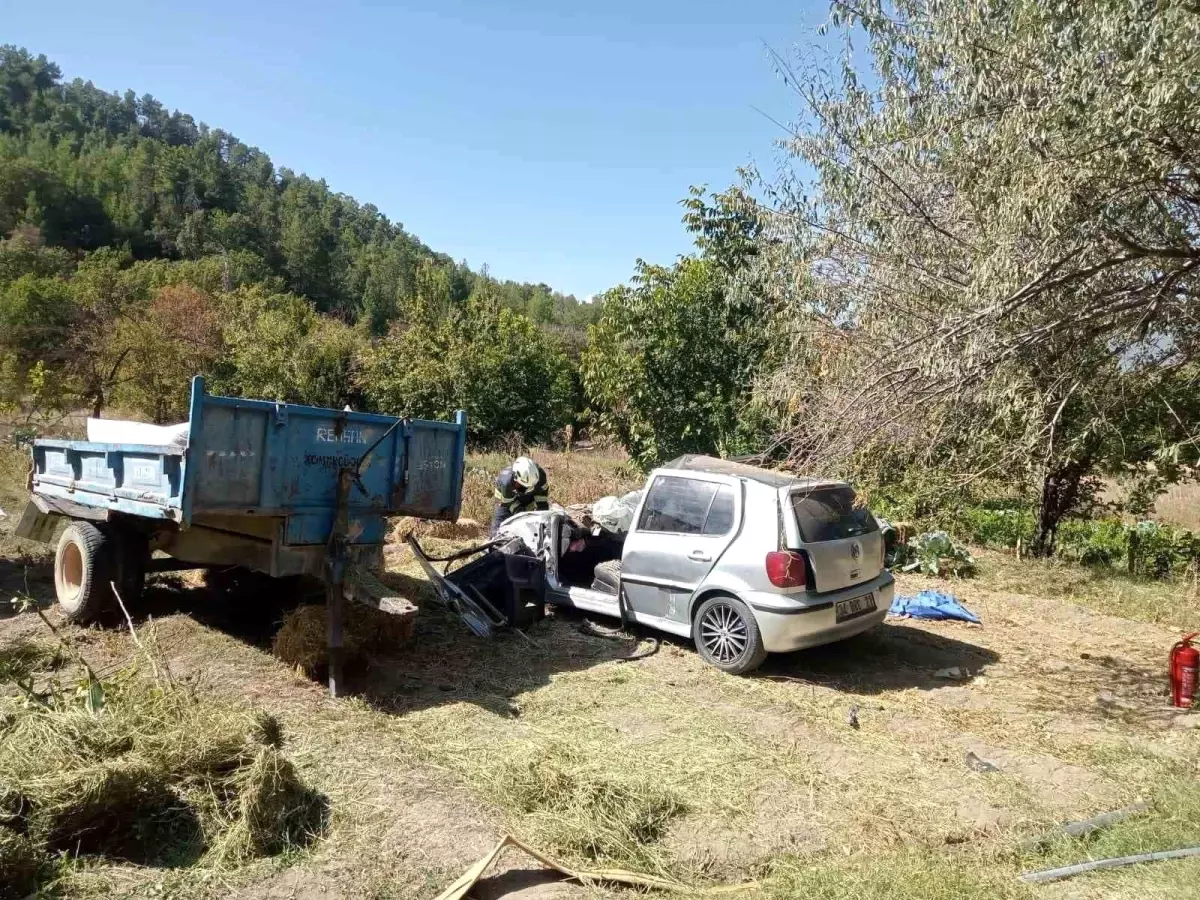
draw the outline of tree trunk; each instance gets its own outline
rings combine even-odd
[[[1075,506],[1080,498],[1080,488],[1083,477],[1091,467],[1086,461],[1075,461],[1048,471],[1044,478],[1036,531],[1034,537],[1029,546],[1029,552],[1031,556],[1048,557],[1053,553],[1057,529],[1061,521]]]

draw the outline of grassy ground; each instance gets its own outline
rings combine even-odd
[[[774,658],[753,678],[731,678],[703,665],[689,646],[669,640],[637,662],[625,657],[653,649],[648,633],[622,640],[595,636],[577,617],[557,614],[529,631],[534,645],[514,635],[482,642],[435,608],[422,609],[411,644],[377,656],[354,683],[355,699],[332,702],[320,687],[272,658],[267,647],[282,609],[245,610],[180,582],[162,580],[149,593],[141,615],[152,615],[173,673],[200,693],[274,714],[290,737],[286,750],[303,782],[329,800],[330,819],[323,837],[309,846],[231,869],[205,864],[166,868],[67,858],[56,890],[63,896],[286,897],[433,897],[506,831],[573,862],[624,866],[669,875],[699,886],[752,880],[746,898],[949,898],[1168,897],[1194,886],[1200,870],[1197,860],[1118,871],[1035,888],[1017,882],[1020,871],[1096,856],[1200,844],[1200,715],[1174,713],[1165,703],[1165,654],[1181,626],[1200,617],[1189,586],[1096,578],[1072,567],[1035,564],[984,553],[981,578],[952,584],[905,576],[900,588],[948,587],[983,617],[984,626],[895,621],[846,644]],[[618,458],[543,455],[556,500],[573,503],[637,485]],[[546,882],[522,856],[509,850],[476,895],[548,898],[611,893]],[[1022,844],[1058,823],[1141,800],[1154,804],[1150,813],[1086,840],[1059,840],[1035,851]],[[68,630],[101,666],[115,666],[135,655],[126,632]],[[483,523],[490,513],[488,478],[507,460],[476,457],[467,494],[467,514]],[[389,580],[417,602],[428,590],[406,548],[389,549]],[[27,613],[0,621],[0,653],[41,637],[42,623]],[[428,534],[432,549],[450,549],[470,537],[471,528]],[[941,680],[935,673],[953,665],[970,671],[966,681]],[[43,566],[31,556],[34,591],[46,591]],[[999,772],[976,772],[967,754],[994,764]],[[858,707],[858,729],[846,725],[849,707]]]

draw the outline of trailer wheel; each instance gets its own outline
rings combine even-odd
[[[134,605],[138,603],[144,588],[147,564],[149,560],[149,543],[147,538],[134,530],[124,527],[110,526],[106,529],[112,549],[111,557],[114,562],[114,578],[120,598],[126,609],[132,612]]]
[[[94,621],[102,615],[109,605],[111,597],[110,581],[114,576],[114,554],[113,543],[108,535],[90,522],[74,521],[64,530],[57,547],[54,572],[57,599],[64,615],[70,620],[83,623]]]

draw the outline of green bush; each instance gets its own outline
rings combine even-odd
[[[212,386],[215,391],[242,396],[330,407],[340,407],[350,400],[353,392],[352,362],[362,341],[353,329],[337,320],[319,315],[311,302],[291,294],[272,293],[256,285],[223,296],[225,314],[224,337],[227,353],[214,374]]]
[[[1034,535],[1035,521],[1033,512],[1028,509],[1005,508],[1001,509],[989,509],[980,507],[966,511],[965,518],[969,540],[973,543],[985,546],[1010,548],[1015,546],[1018,540],[1027,545]]]
[[[1067,519],[1060,524],[1056,536],[1055,549],[1056,555],[1088,565],[1119,565],[1126,556],[1129,529],[1118,520]]]
[[[1165,578],[1182,572],[1200,563],[1200,538],[1189,530],[1173,528],[1154,522],[1144,521],[1129,529],[1127,547],[1127,565],[1131,572],[1157,578]]]

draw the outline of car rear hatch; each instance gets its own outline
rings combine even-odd
[[[785,488],[781,491],[787,547],[805,552],[810,568],[809,590],[820,593],[842,590],[874,579],[882,569],[883,538],[876,521],[867,508],[859,504],[852,487],[842,482],[820,482]]]

